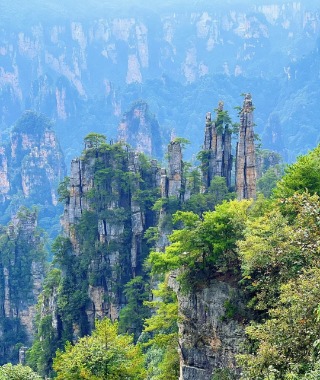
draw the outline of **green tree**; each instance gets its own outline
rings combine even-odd
[[[143,326],[143,320],[150,316],[150,311],[148,307],[143,303],[149,299],[149,287],[145,280],[141,276],[137,276],[128,282],[125,286],[124,293],[126,297],[127,302],[125,307],[120,311],[119,322],[119,331],[122,333],[133,333],[136,341],[137,340],[142,330]]]
[[[281,180],[278,183],[274,191],[275,196],[278,198],[287,198],[291,196],[296,192],[301,193],[307,191],[312,194],[316,193],[320,195],[320,178],[319,174],[320,170],[320,144],[314,150],[303,156],[298,157],[296,162],[285,169],[285,174]]]
[[[67,176],[59,183],[57,193],[58,191],[59,199],[58,197],[59,202],[68,202],[70,197],[70,192],[69,188],[70,182],[70,177]]]
[[[319,344],[320,326],[317,316],[316,311],[319,306],[320,294],[320,271],[318,267],[304,272],[296,278],[281,286],[279,300],[276,306],[269,310],[269,318],[264,323],[248,327],[247,332],[250,338],[258,344],[257,350],[251,354],[240,355],[238,359],[243,369],[242,380],[290,379],[300,379],[306,372],[313,370],[315,360],[319,359],[320,348]]]
[[[229,115],[228,111],[219,109],[215,109],[216,113],[215,126],[216,124],[217,132],[220,134],[224,132],[224,130],[232,130],[232,121]]]
[[[81,337],[74,346],[70,343],[66,344],[65,351],[58,351],[53,366],[57,374],[57,380],[78,380],[82,379],[99,380],[126,380],[139,380],[145,379],[144,357],[139,346],[133,345],[133,337],[126,334],[122,335],[118,335],[118,326],[117,322],[112,323],[109,319],[105,319],[96,323],[96,327],[91,336]]]
[[[242,283],[246,285],[252,296],[251,303],[257,310],[267,310],[274,305],[277,299],[281,285],[300,274],[304,268],[310,268],[317,264],[320,242],[318,238],[320,232],[318,217],[320,210],[320,201],[318,196],[305,193],[296,195],[278,203],[274,202],[272,211],[268,211],[263,215],[248,221],[244,239],[238,242],[239,254],[241,258],[243,277]]]
[[[230,200],[235,198],[235,193],[230,192],[226,184],[226,180],[224,177],[216,176],[212,179],[209,187],[207,192],[202,194],[200,193],[196,193],[192,194],[190,198],[181,206],[184,211],[192,211],[200,216],[206,211],[213,211],[216,206],[225,200]]]
[[[216,207],[215,211],[211,212],[205,212],[202,219],[193,212],[185,212],[179,211],[175,213],[173,219],[175,223],[179,223],[183,228],[174,230],[169,238],[171,243],[166,249],[164,253],[160,252],[151,252],[148,261],[152,266],[152,273],[165,273],[171,270],[178,269],[182,269],[182,274],[179,279],[186,285],[192,286],[202,280],[207,280],[207,276],[209,276],[216,271],[238,270],[238,259],[236,251],[236,241],[243,236],[243,232],[248,215],[249,207],[253,202],[246,200],[240,201],[234,200],[229,202],[224,202]]]
[[[177,324],[178,318],[178,306],[177,297],[173,290],[169,288],[166,281],[159,284],[158,289],[153,289],[154,300],[144,303],[154,311],[151,317],[145,320],[144,332],[142,336],[143,346],[147,348],[146,355],[147,361],[148,378],[155,380],[176,380],[179,375],[179,356],[177,348],[178,346],[178,328]]]
[[[177,142],[180,143],[182,149],[185,149],[186,145],[189,145],[190,143],[191,142],[187,139],[182,137],[175,137],[173,141],[173,142]]]
[[[257,188],[258,192],[262,193],[265,197],[269,197],[273,194],[273,190],[277,185],[277,183],[281,177],[283,173],[283,167],[279,165],[277,165],[269,168],[263,173],[262,177],[257,180]]]
[[[90,132],[84,139],[84,143],[85,142],[87,148],[92,148],[96,149],[100,147],[101,145],[106,143],[106,136],[102,134]]]
[[[42,379],[39,375],[34,372],[33,372],[31,368],[27,366],[23,366],[19,364],[18,365],[6,364],[0,367],[0,380],[40,380]]]

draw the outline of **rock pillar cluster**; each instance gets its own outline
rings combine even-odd
[[[203,185],[205,190],[209,188],[212,180],[216,176],[225,177],[228,188],[232,187],[231,186],[232,157],[231,148],[231,131],[229,121],[224,116],[226,115],[223,109],[223,103],[220,101],[217,111],[217,116],[215,121],[211,121],[211,114],[209,111],[206,115],[205,137],[204,141],[203,152],[204,154],[202,167],[203,175]]]
[[[232,124],[227,112],[223,110],[223,103],[220,102],[217,111],[216,118],[213,122],[209,111],[206,115],[205,135],[202,156],[202,182],[204,191],[208,190],[212,180],[215,176],[224,177],[227,185],[230,190],[234,187],[232,180],[233,163],[232,148]],[[256,163],[254,133],[253,110],[252,99],[250,94],[246,94],[242,108],[240,112],[240,120],[238,140],[236,148],[235,173],[235,190],[239,200],[244,199],[256,198]]]
[[[69,188],[70,196],[66,202],[62,222],[65,236],[70,239],[75,260],[80,260],[85,255],[91,255],[86,271],[88,282],[88,289],[87,294],[89,298],[85,310],[90,330],[94,325],[95,319],[106,316],[114,320],[119,317],[119,313],[124,304],[123,287],[131,279],[140,273],[143,261],[147,253],[146,246],[143,242],[143,235],[147,228],[154,223],[153,216],[154,212],[144,203],[160,185],[160,170],[155,160],[149,161],[139,153],[131,150],[121,143],[111,144],[105,144],[105,147],[87,148],[82,157],[72,161]],[[86,245],[86,241],[79,233],[79,226],[90,222],[87,227],[92,229],[92,247],[91,254]],[[95,278],[94,282],[89,278]]]

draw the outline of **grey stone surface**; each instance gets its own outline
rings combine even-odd
[[[181,371],[180,376],[180,380],[198,379],[205,380],[211,380],[213,372],[220,368],[227,368],[239,373],[239,368],[236,367],[235,356],[239,352],[244,341],[244,326],[236,320],[226,317],[226,302],[234,298],[239,300],[242,298],[237,296],[237,289],[230,285],[229,283],[217,280],[212,281],[208,286],[200,290],[184,294],[181,290],[173,274],[170,278],[169,285],[174,289],[178,297],[179,313],[179,338]]]
[[[252,98],[250,94],[246,94],[240,116],[240,124],[236,158],[236,191],[238,199],[248,199],[256,197],[256,165],[255,148],[254,133],[253,110]]]

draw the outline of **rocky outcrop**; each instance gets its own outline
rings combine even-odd
[[[59,183],[64,177],[66,173],[64,158],[55,134],[48,120],[42,116],[38,115],[31,111],[26,111],[15,125],[11,134],[10,142],[6,145],[0,148],[0,209],[4,215],[9,208],[11,212],[16,212],[20,205],[26,204],[29,205],[36,204],[46,206],[56,206],[58,201],[57,198],[57,188]]]
[[[232,159],[231,148],[231,121],[227,114],[223,109],[223,102],[220,102],[217,111],[216,119],[212,122],[210,111],[206,115],[205,138],[203,148],[203,157],[201,169],[202,169],[202,179],[204,190],[205,191],[209,188],[212,180],[216,176],[223,177],[226,179],[226,183],[229,189],[231,186]]]
[[[175,278],[175,274],[172,274],[169,280],[169,284],[175,291],[178,297],[179,313],[179,320],[178,324],[179,330],[180,374],[179,380],[211,380],[217,370],[226,370],[235,375],[239,374],[239,368],[236,367],[235,356],[239,352],[244,341],[244,327],[236,318],[237,309],[241,308],[241,297],[236,287],[223,280],[214,280],[205,288],[193,291],[189,293],[182,292]]]
[[[0,147],[0,203],[4,203],[10,190],[9,172],[8,167],[8,158],[7,156],[5,147]]]
[[[0,337],[0,363],[4,363],[10,360],[17,363],[18,357],[17,347],[22,344],[30,344],[33,338],[37,299],[41,291],[45,272],[45,267],[44,240],[37,228],[37,214],[26,209],[21,209],[18,213],[11,221],[9,225],[1,231],[0,287],[1,288],[0,305],[0,324],[2,333]],[[9,328],[12,332],[6,332]]]
[[[64,207],[64,212],[61,219],[61,224],[63,228],[64,234],[70,238],[76,251],[78,252],[79,248],[78,248],[74,231],[72,227],[78,222],[81,217],[83,212],[89,209],[87,198],[85,196],[88,191],[92,189],[93,185],[94,167],[95,158],[89,158],[85,161],[77,158],[71,161],[69,192],[69,197]]]
[[[256,168],[255,145],[253,113],[253,109],[252,98],[250,94],[246,94],[242,108],[240,112],[240,119],[239,134],[237,146],[236,161],[236,191],[238,199],[248,199],[256,197]]]
[[[124,285],[132,278],[141,273],[142,264],[147,252],[147,247],[143,239],[144,232],[155,222],[154,212],[145,204],[160,185],[160,172],[156,161],[149,161],[139,153],[131,150],[121,143],[88,148],[84,152],[82,157],[72,161],[71,168],[69,190],[69,196],[66,202],[62,219],[61,219],[65,237],[71,241],[71,254],[76,262],[86,262],[85,278],[81,280],[86,283],[87,289],[82,288],[83,295],[87,300],[83,308],[75,311],[80,320],[87,320],[89,331],[94,325],[95,319],[107,316],[113,320],[117,319],[125,301],[123,293]],[[86,248],[88,238],[80,232],[83,225],[90,230],[90,248]],[[68,268],[62,264],[62,270],[63,276],[67,276]],[[73,273],[76,282],[80,273]],[[78,331],[84,331],[80,326]]]
[[[144,101],[137,101],[129,111],[125,113],[118,127],[118,134],[120,140],[129,144],[138,152],[142,152],[151,157],[161,158],[163,154],[162,149],[162,142],[159,124],[154,115],[150,114],[149,107]]]

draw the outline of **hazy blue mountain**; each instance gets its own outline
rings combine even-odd
[[[4,139],[7,131],[24,109],[32,109],[54,119],[67,160],[80,152],[83,137],[90,131],[104,133],[112,139],[117,139],[117,128],[123,114],[129,110],[133,102],[140,99],[146,102],[159,121],[163,136],[178,135],[192,140],[189,156],[200,148],[205,112],[213,110],[221,99],[225,102],[225,107],[236,118],[233,107],[239,105],[241,92],[251,92],[256,108],[257,131],[263,136],[263,144],[280,152],[290,161],[319,142],[320,131],[317,122],[319,115],[316,104],[320,96],[315,82],[319,77],[319,34],[320,24],[319,7],[311,1],[228,1],[224,2],[194,1],[186,4],[182,1],[163,1],[160,5],[121,1],[113,5],[93,0],[83,3],[68,0],[62,4],[52,1],[33,0],[29,2],[17,1],[10,3],[1,2],[0,39],[0,95],[1,123]],[[159,141],[159,145],[166,145],[167,141]]]

